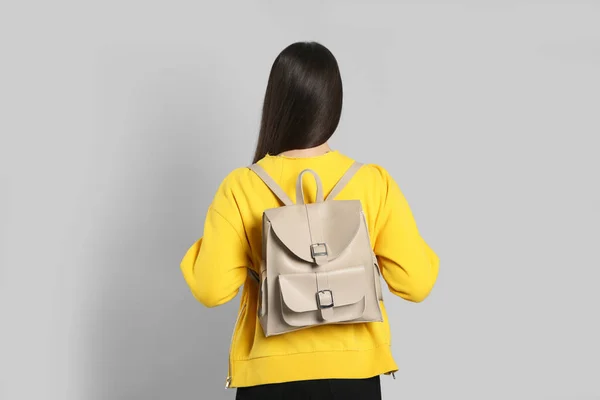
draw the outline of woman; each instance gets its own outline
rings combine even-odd
[[[258,288],[251,276],[258,274],[261,260],[261,221],[264,210],[281,206],[277,198],[249,168],[241,168],[234,171],[222,182],[207,213],[203,237],[191,247],[181,263],[183,274],[195,298],[207,307],[214,307],[232,300],[243,285],[240,309],[231,344],[227,386],[238,388],[237,399],[381,399],[379,375],[394,373],[398,369],[391,353],[389,323],[382,303],[383,322],[323,325],[266,338],[257,319]],[[295,183],[300,172],[308,168],[318,173],[326,195],[354,162],[351,158],[329,148],[328,141],[338,126],[342,108],[342,84],[337,62],[329,50],[317,43],[295,43],[283,50],[273,63],[265,95],[261,127],[254,159],[291,198],[295,198]],[[408,204],[396,183],[381,166],[364,164],[335,199],[360,199],[363,208],[373,249],[378,259],[381,273],[391,292],[409,301],[420,302],[429,294],[437,278],[439,259],[420,236]],[[304,190],[307,202],[315,201],[316,183],[307,181]]]

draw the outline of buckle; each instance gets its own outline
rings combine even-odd
[[[317,304],[319,309],[326,309],[334,307],[334,299],[333,294],[331,290],[321,290],[316,293]],[[321,299],[321,294],[326,294],[324,293],[328,293],[331,299],[330,303],[328,304],[322,304]]]
[[[314,243],[316,244],[311,244],[310,249],[312,258],[314,258],[320,256],[327,256],[328,252],[327,247],[325,243]]]

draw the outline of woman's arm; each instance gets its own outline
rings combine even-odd
[[[233,195],[226,189],[227,185],[222,184],[209,209],[205,220],[203,237],[190,248],[180,264],[185,279],[196,299],[207,307],[213,307],[224,304],[234,298],[247,278],[247,268],[250,264],[249,257],[249,247],[243,229],[241,217],[233,199]]]
[[[409,205],[397,184],[386,171],[382,171],[385,187],[385,192],[376,222],[374,242],[374,250],[378,258],[382,274],[388,285],[391,292],[407,300],[415,302],[421,302],[428,296],[436,281],[439,269],[439,258],[421,237]]]

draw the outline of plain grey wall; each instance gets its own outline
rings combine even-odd
[[[423,235],[443,260],[438,283],[428,301],[414,306],[388,294],[386,301],[392,324],[394,353],[401,368],[397,380],[382,379],[385,399],[579,399],[600,397],[599,259],[600,3],[565,1],[392,2],[340,1],[287,2],[263,1],[215,2],[181,1],[3,2],[0,11],[1,190],[0,203],[0,400],[232,399],[235,392],[223,390],[229,341],[238,301],[210,311],[194,301],[180,274],[179,262],[188,246],[201,235],[204,215],[218,183],[231,170],[251,160],[269,66],[279,51],[295,40],[318,40],[330,48],[340,61],[346,91],[344,116],[332,146],[362,161],[380,163],[394,175],[409,201]]]

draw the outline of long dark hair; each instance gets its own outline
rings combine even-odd
[[[311,148],[325,143],[334,133],[339,123],[342,108],[343,96],[341,76],[336,59],[328,49],[319,43],[311,42],[299,42],[286,47],[274,61],[267,85],[263,108],[261,126],[254,158],[255,163],[269,153],[273,155],[290,150]]]

